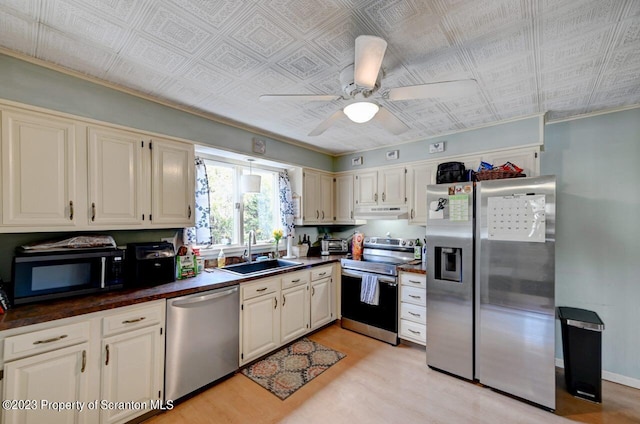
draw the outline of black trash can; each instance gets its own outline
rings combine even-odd
[[[592,311],[570,307],[557,307],[557,313],[561,323],[562,340],[565,371],[565,378],[567,389],[573,396],[600,403],[602,401],[601,392],[602,344],[601,338],[604,324],[598,315]]]

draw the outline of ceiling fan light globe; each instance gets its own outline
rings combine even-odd
[[[379,106],[377,104],[369,102],[357,102],[349,104],[345,107],[343,111],[351,121],[358,123],[364,123],[369,121],[376,115],[379,110]]]

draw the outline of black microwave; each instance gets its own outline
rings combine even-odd
[[[12,299],[14,304],[22,304],[111,290],[123,287],[124,277],[124,251],[116,248],[88,248],[71,250],[43,251],[18,251],[14,257],[12,267]]]

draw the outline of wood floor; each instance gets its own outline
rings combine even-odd
[[[557,410],[554,414],[477,385],[431,370],[426,365],[424,348],[402,345],[395,347],[333,325],[309,337],[315,341],[345,353],[346,357],[283,401],[246,377],[238,374],[178,405],[174,409],[146,420],[146,424],[185,423],[346,423],[350,424],[369,423],[484,423],[488,424],[511,423],[569,423],[573,422],[598,423],[640,423],[640,391],[612,383],[603,381],[603,404],[596,404],[574,398],[565,392],[562,372],[558,371]]]

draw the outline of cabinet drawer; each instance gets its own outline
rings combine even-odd
[[[415,305],[403,302],[401,305],[401,319],[405,319],[421,324],[426,324],[426,308],[422,306]]]
[[[332,266],[323,266],[325,267],[312,268],[311,271],[311,280],[313,281],[331,276],[332,272]]]
[[[309,275],[310,277],[309,271],[302,271],[298,272],[295,272],[282,275],[282,280],[281,284],[283,289],[307,283],[309,282]]]
[[[246,284],[241,284],[241,296],[242,300],[246,300],[266,294],[275,292],[279,289],[280,283],[280,278],[273,279],[268,279],[262,280],[258,282]]]
[[[426,326],[421,324],[416,323],[408,320],[400,319],[400,337],[415,341],[424,344],[426,343]]]
[[[88,341],[90,336],[90,323],[87,321],[33,332],[14,336],[6,338],[4,343],[4,360],[5,362],[20,358],[45,352],[77,344]]]
[[[400,274],[400,283],[403,285],[420,288],[426,289],[426,275],[414,273],[408,273],[404,272]]]
[[[401,298],[402,302],[406,302],[417,305],[426,306],[426,290],[424,289],[412,287],[403,286],[401,289]]]
[[[160,323],[164,323],[163,316],[163,304],[156,304],[156,305],[133,309],[111,315],[103,318],[103,336],[107,336],[125,331],[146,327]]]

